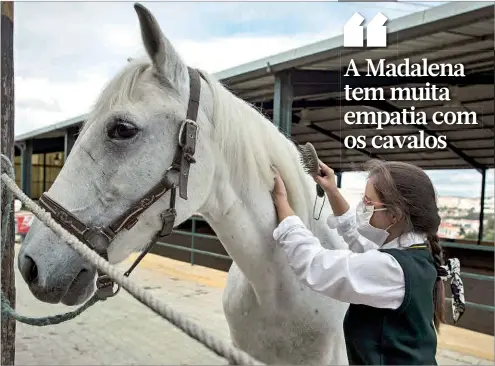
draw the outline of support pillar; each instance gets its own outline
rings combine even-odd
[[[67,159],[76,141],[79,130],[79,128],[71,127],[70,127],[66,130],[65,134],[64,145],[64,162],[68,160]]]
[[[292,117],[293,89],[290,71],[286,71],[275,75],[274,95],[273,112],[273,122],[285,135],[289,137],[291,136]]]
[[[46,167],[47,163],[46,158],[46,153],[43,153],[43,178],[42,191],[45,192],[46,192]]]
[[[14,60],[14,2],[7,2],[3,1],[0,3],[1,9],[1,31],[0,35],[1,59],[1,77],[0,90],[1,112],[0,127],[1,125],[0,145],[1,153],[6,155],[13,163],[14,159],[14,119],[15,115]],[[1,233],[6,240],[2,249],[1,264],[1,290],[14,310],[16,307],[16,294],[14,266],[15,262],[15,228],[13,219]],[[0,365],[15,365],[15,351],[16,321],[10,317],[1,315],[1,345],[0,350],[1,354]],[[4,190],[1,191],[1,217],[7,213],[7,209],[14,211],[14,200],[7,201]]]
[[[21,187],[23,192],[29,197],[31,197],[32,191],[31,193],[32,179],[32,162],[33,140],[26,140],[24,147],[21,154]]]
[[[486,175],[486,168],[485,168],[481,170],[482,177],[481,188],[480,209],[479,222],[478,241],[477,245],[481,244],[482,238],[483,238],[484,224],[484,205],[485,197]]]

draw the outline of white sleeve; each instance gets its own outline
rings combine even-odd
[[[327,219],[327,225],[333,229],[337,229],[338,233],[348,245],[353,252],[362,253],[372,249],[377,249],[380,247],[357,232],[356,226],[355,209],[349,208],[347,212],[340,216],[337,216],[330,214]]]
[[[401,266],[393,256],[376,250],[371,250],[364,253],[354,253],[349,250],[328,250],[322,247],[319,240],[307,229],[298,216],[291,216],[284,219],[275,230],[273,234],[274,238],[286,253],[290,265],[299,279],[309,287],[316,291],[343,302],[368,305],[379,308],[398,309],[402,303],[405,292],[405,285],[404,274]]]

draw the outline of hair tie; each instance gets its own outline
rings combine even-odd
[[[435,265],[437,272],[437,277],[445,281],[447,279],[451,277],[449,274],[449,269],[448,271],[447,266],[443,266],[439,264],[435,263]]]
[[[445,281],[451,278],[451,282],[450,284],[452,295],[452,307],[454,324],[458,321],[465,311],[465,307],[464,288],[462,280],[460,276],[460,261],[456,258],[448,259],[446,264],[442,266],[436,266],[438,279]]]

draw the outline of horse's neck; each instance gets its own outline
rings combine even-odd
[[[262,291],[263,282],[267,280],[266,272],[272,271],[275,263],[271,262],[274,256],[275,244],[273,237],[273,230],[276,224],[276,215],[269,191],[251,190],[248,194],[241,192],[236,184],[227,180],[224,173],[219,169],[215,180],[216,185],[210,194],[208,202],[200,211],[215,232],[225,249],[256,290]]]
[[[277,224],[277,216],[269,190],[253,188],[247,192],[239,190],[240,184],[229,181],[220,168],[215,180],[217,184],[210,197],[209,203],[200,211],[216,233],[223,246],[251,284],[258,296],[269,295],[275,286],[292,278],[287,272],[288,268],[286,258],[273,239],[273,232]],[[325,247],[332,248],[340,247],[338,236],[327,227],[325,219],[329,212],[328,201],[326,201],[320,220],[311,222],[309,229],[314,230],[314,234],[319,237]],[[306,180],[303,186],[310,190],[315,191],[315,186]],[[318,199],[317,204],[318,213],[322,200]],[[312,194],[313,200],[316,194]],[[314,205],[310,205],[312,210]]]
[[[199,211],[214,230],[228,253],[252,285],[258,295],[265,290],[273,290],[273,286],[291,277],[285,254],[276,244],[273,238],[273,232],[277,224],[277,216],[269,188],[258,179],[253,180],[243,176],[244,172],[237,162],[232,161],[232,156],[238,156],[236,149],[242,148],[235,142],[227,149],[220,149],[215,152],[216,167],[214,181],[215,185],[208,195],[208,200]],[[259,127],[266,125],[267,133],[275,135],[269,129],[274,127],[265,119],[235,98],[218,106],[214,117],[218,121],[232,123],[240,118],[249,119],[259,134]],[[296,191],[298,196],[292,198],[313,203],[316,193],[314,181],[299,168],[291,170],[299,172],[294,176],[285,178],[302,181],[290,185]],[[325,220],[307,223],[317,236],[322,238],[326,247],[338,245],[339,238],[326,227]],[[286,149],[284,162],[298,164],[298,157],[294,150]],[[274,144],[290,144],[278,133],[270,142]],[[225,96],[226,90],[215,87],[217,98],[233,97],[231,95]],[[327,201],[321,216],[326,218],[329,212],[329,205]],[[312,218],[313,212],[303,215],[304,219]],[[310,205],[299,205],[299,209],[306,207],[314,208]],[[245,126],[245,120],[239,122]],[[281,149],[276,153],[281,154]],[[275,141],[278,137],[281,141]]]

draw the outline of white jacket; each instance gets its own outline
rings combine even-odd
[[[350,250],[329,250],[322,247],[319,240],[306,227],[299,217],[291,216],[284,219],[274,231],[273,237],[286,253],[290,265],[300,280],[314,290],[341,301],[354,304],[362,304],[380,308],[398,309],[402,303],[405,291],[404,275],[401,267],[395,258],[389,254],[377,250],[379,246],[371,242],[358,233],[356,229],[355,210],[350,208],[345,214],[338,216],[330,215],[326,221],[331,228],[336,228],[338,232],[349,245]],[[423,243],[426,238],[422,235],[408,233],[383,245],[381,249],[394,248],[403,248],[415,244]]]

